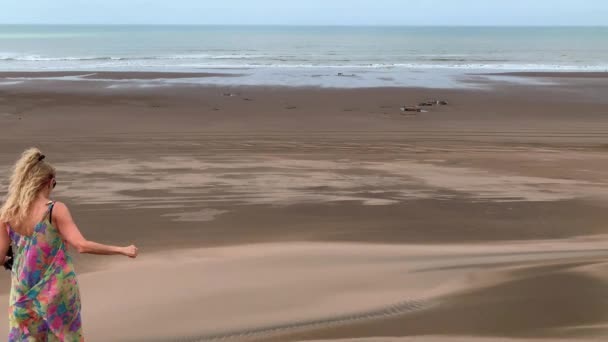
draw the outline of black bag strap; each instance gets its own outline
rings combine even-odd
[[[49,201],[48,206],[49,204],[48,215],[49,221],[52,225],[52,212],[55,202],[56,201]]]

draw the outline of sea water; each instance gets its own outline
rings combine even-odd
[[[237,73],[248,77],[239,79],[213,78],[205,82],[227,83],[299,85],[400,85],[413,82],[435,82],[434,75],[449,76],[478,72],[513,71],[608,71],[608,27],[347,27],[250,26],[89,26],[0,25],[0,71],[168,71]]]

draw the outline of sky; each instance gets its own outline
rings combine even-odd
[[[174,24],[281,25],[285,24],[294,25],[500,25],[517,26],[550,25],[603,26],[608,25],[608,0],[2,0],[0,15],[0,24]]]

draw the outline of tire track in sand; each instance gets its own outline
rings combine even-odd
[[[425,310],[438,305],[438,302],[427,300],[405,300],[389,305],[377,309],[362,311],[350,314],[340,314],[314,320],[305,320],[297,321],[281,324],[238,330],[228,331],[224,333],[206,335],[195,337],[186,337],[177,339],[172,341],[179,342],[209,342],[239,340],[267,337],[296,330],[308,328],[317,328],[349,323],[356,321],[375,319],[404,314]]]

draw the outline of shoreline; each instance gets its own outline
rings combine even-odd
[[[127,80],[131,79],[142,80],[150,80],[162,78],[172,79],[187,78],[227,77],[238,77],[238,74],[199,72],[174,72],[152,71],[88,71],[83,71],[0,71],[0,79],[5,78],[9,79],[22,78],[50,78],[65,77],[82,76],[82,79],[113,80]]]
[[[0,71],[0,89],[14,86],[39,84],[43,82],[80,83],[88,82],[88,87],[115,89],[117,90],[130,89],[193,87],[254,87],[335,89],[339,90],[352,89],[386,89],[415,88],[452,90],[458,89],[467,90],[484,90],[491,91],[502,85],[518,86],[523,85],[567,85],[573,81],[592,84],[608,77],[608,72],[579,72],[575,71],[553,72],[501,72],[494,70],[477,70],[457,69],[453,70],[429,69],[380,70],[372,72],[360,69],[334,68],[330,69],[300,68],[258,68],[240,69],[209,69],[205,72],[179,71],[86,71]]]
[[[508,72],[497,73],[493,72],[481,75],[506,76],[531,77],[536,78],[598,78],[602,79],[604,78],[608,78],[608,71],[603,72],[593,71],[589,72],[573,71],[565,71],[561,72],[553,71],[519,71],[515,72],[512,71]]]

